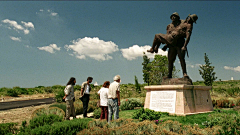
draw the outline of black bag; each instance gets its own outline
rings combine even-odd
[[[65,99],[62,99],[62,102],[65,102]]]
[[[83,96],[79,98],[82,102],[83,100]]]
[[[73,102],[75,102],[75,96],[73,99]]]

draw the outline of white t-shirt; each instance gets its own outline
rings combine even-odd
[[[100,106],[107,106],[108,92],[109,89],[107,88],[102,87],[98,92],[99,95],[100,93]]]
[[[88,84],[85,92],[85,94],[90,94],[89,90],[89,86]]]

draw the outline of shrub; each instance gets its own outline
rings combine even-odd
[[[93,116],[95,119],[99,119],[101,114],[101,108],[97,108],[99,109],[95,109],[93,112]]]
[[[27,95],[28,94],[28,90],[24,88],[17,87],[13,87],[13,91],[14,90],[18,92],[16,93],[23,94]]]
[[[226,92],[226,89],[221,87],[216,87],[218,88],[213,88],[213,91],[215,91],[219,93],[223,93]]]
[[[77,101],[74,102],[74,104],[76,115],[82,114],[83,112],[83,106],[82,101],[77,100]]]
[[[7,95],[10,96],[14,97],[18,97],[19,94],[16,90],[10,89],[7,91]]]
[[[48,108],[41,108],[37,109],[33,112],[31,116],[32,118],[37,117],[44,115],[55,114],[63,118],[64,116],[65,118],[65,112],[61,109],[57,107],[50,107]]]
[[[64,96],[65,96],[64,92],[64,88],[63,90],[60,90],[56,93],[55,98],[58,103],[61,103]]]
[[[222,108],[232,108],[236,106],[237,105],[239,104],[237,102],[239,101],[228,100],[220,99],[218,100],[214,100],[212,101],[213,105],[213,107]]]
[[[61,109],[66,113],[66,103],[58,103],[56,104],[51,105],[48,107],[57,107]]]
[[[20,135],[30,134],[39,135],[71,135],[75,134],[80,131],[87,128],[88,123],[93,119],[74,119],[70,121],[56,122],[54,122],[54,123],[50,125],[45,123],[43,126],[40,126],[33,129],[29,130],[20,131]]]
[[[153,110],[151,110],[147,108],[146,109],[142,108],[140,109],[133,113],[133,114],[132,118],[135,119],[139,119],[140,121],[147,120],[158,120],[161,116],[161,112],[156,112]]]
[[[232,97],[233,96],[238,96],[240,92],[240,91],[239,87],[232,87],[226,90],[226,91],[228,95]]]
[[[237,130],[240,130],[240,113],[238,112],[237,114],[235,113],[232,114],[219,112],[216,112],[212,114],[209,114],[209,117],[207,117],[207,121],[202,124],[206,126],[207,127],[211,127],[219,125],[221,126],[223,130],[228,130],[234,128]]]
[[[127,99],[121,101],[120,109],[123,110],[131,110],[135,108],[133,107],[143,107],[143,105],[141,101],[139,100],[141,99],[134,98],[131,98]]]
[[[48,115],[44,114],[38,117],[36,117],[31,120],[30,119],[29,126],[32,130],[33,129],[37,127],[38,127],[48,124],[46,125],[50,125],[54,123],[55,122],[59,122],[63,121],[63,117],[59,116],[55,114],[50,114]]]
[[[43,92],[49,93],[53,93],[53,91],[52,87],[46,87],[42,89],[45,91]]]
[[[16,133],[17,128],[16,127],[17,123],[1,123],[0,126],[0,135],[12,134]]]

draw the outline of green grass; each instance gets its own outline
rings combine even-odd
[[[216,113],[216,112],[229,114],[229,115],[233,114],[237,114],[238,112],[232,109],[216,109],[212,112],[208,113],[195,114],[193,115],[181,116],[171,115],[163,114],[158,121],[163,122],[168,120],[177,121],[184,125],[191,125],[198,124],[200,128],[204,128],[206,127],[201,124],[206,121],[209,115],[209,114]],[[136,108],[135,110],[131,110],[121,111],[120,110],[119,117],[125,119],[132,118],[133,113],[138,110]]]
[[[133,113],[138,109],[134,109],[136,110],[130,110],[120,111],[119,114],[119,118],[123,118],[123,119],[127,118],[125,119],[132,118]]]

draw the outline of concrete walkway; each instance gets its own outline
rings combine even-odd
[[[87,116],[93,118],[93,112],[89,112],[91,113],[87,113]],[[77,115],[76,118],[79,118],[77,119],[82,118],[83,118],[83,114],[79,115]],[[70,117],[70,120],[74,119],[72,118],[74,117]]]

